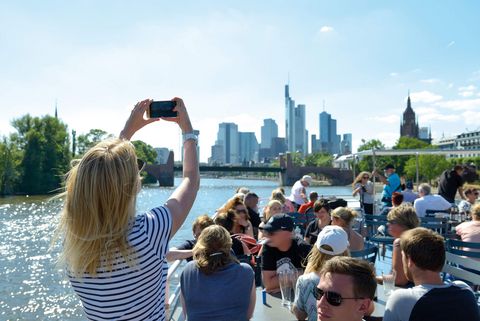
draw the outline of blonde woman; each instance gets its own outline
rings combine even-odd
[[[361,172],[356,178],[353,183],[352,186],[353,191],[352,195],[355,196],[358,194],[360,198],[360,204],[362,209],[364,210],[365,214],[373,214],[374,194],[374,184],[370,180],[370,172]]]
[[[312,321],[317,320],[317,302],[313,294],[314,290],[317,286],[320,280],[319,273],[325,262],[335,256],[349,256],[348,246],[349,246],[347,234],[341,227],[335,226],[325,226],[319,234],[316,242],[309,254],[307,258],[308,262],[304,274],[298,278],[296,286],[296,296],[293,308],[292,310],[298,320],[304,320],[308,318],[308,321]]]
[[[286,199],[284,191],[282,188],[278,188],[274,190],[273,190],[271,194],[270,200],[276,200],[282,203],[282,212],[284,213],[288,213],[295,212],[295,208],[292,202],[287,198]]]
[[[189,321],[220,320],[237,320],[241,321],[248,320],[252,317],[256,299],[254,276],[253,270],[248,264],[240,263],[231,255],[232,240],[228,231],[221,226],[213,225],[203,230],[193,250],[194,260],[186,265],[180,277],[183,310]]]
[[[358,251],[364,249],[364,239],[362,235],[352,229],[352,226],[354,219],[357,215],[357,213],[349,208],[343,207],[338,207],[332,211],[331,215],[332,219],[332,225],[340,226],[344,229],[347,234],[350,245],[349,250],[352,251]]]
[[[388,233],[394,238],[392,256],[392,268],[395,272],[395,284],[398,286],[407,286],[409,282],[406,275],[405,276],[400,245],[400,236],[406,231],[418,227],[420,223],[415,210],[411,205],[405,204],[398,206],[391,209],[387,216]],[[383,276],[377,276],[377,281],[379,284],[383,284]]]
[[[121,133],[120,138],[101,142],[86,152],[82,159],[71,169],[66,179],[65,201],[58,231],[63,234],[63,248],[62,257],[65,263],[67,274],[73,289],[81,300],[87,319],[131,319],[144,320],[148,319],[165,320],[165,288],[167,271],[166,254],[169,242],[183,223],[193,204],[199,187],[199,172],[196,150],[196,140],[183,100],[175,98],[177,117],[166,119],[177,123],[185,136],[184,144],[183,181],[164,205],[160,205],[135,217],[136,197],[141,188],[139,162],[135,153],[135,149],[129,140],[141,127],[161,119],[145,119],[144,115],[152,100],[145,100],[136,104]]]
[[[282,213],[282,203],[277,200],[271,200],[264,209],[263,216],[263,220],[259,225],[258,239],[260,240],[265,238],[265,236],[263,232],[263,228],[265,224],[273,215]]]

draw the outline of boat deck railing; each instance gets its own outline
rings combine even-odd
[[[184,319],[180,302],[181,287],[179,281],[171,295],[170,293],[170,286],[172,278],[178,277],[177,270],[181,266],[182,260],[175,260],[170,266],[168,270],[167,279],[167,283],[166,287],[167,291],[167,310],[168,320],[175,321],[183,321]]]

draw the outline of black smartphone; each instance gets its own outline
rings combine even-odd
[[[149,118],[170,117],[176,117],[178,116],[178,112],[172,110],[176,107],[176,102],[174,101],[153,101],[147,110],[147,117]]]

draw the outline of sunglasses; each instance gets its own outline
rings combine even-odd
[[[146,164],[145,161],[142,160],[137,158],[137,163],[139,171],[139,172],[143,170]]]
[[[357,300],[358,299],[364,299],[363,297],[353,298],[344,298],[339,294],[335,292],[325,291],[319,288],[315,287],[313,291],[313,295],[317,301],[320,300],[325,294],[326,300],[330,305],[335,306],[340,306],[343,300],[349,299],[353,299]]]
[[[369,176],[363,176],[365,177],[361,177],[364,179],[369,179]]]
[[[387,223],[390,224],[399,224],[399,222],[395,220],[387,220]]]

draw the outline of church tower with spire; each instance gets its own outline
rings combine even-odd
[[[410,95],[408,95],[407,104],[407,108],[405,109],[400,127],[400,136],[403,137],[403,136],[415,138],[419,138],[419,128],[415,113],[412,108],[411,106],[411,102]]]

